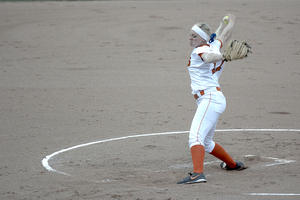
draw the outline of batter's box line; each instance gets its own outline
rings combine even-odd
[[[271,157],[260,156],[261,158],[273,160],[275,161],[275,163],[258,166],[261,167],[268,167],[278,165],[286,164],[296,162],[296,160],[290,160],[277,158]],[[244,157],[253,157],[256,155],[244,155]]]

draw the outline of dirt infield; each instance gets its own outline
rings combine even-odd
[[[144,199],[299,199],[300,170],[299,166],[300,156],[300,107],[299,102],[300,86],[300,36],[299,0],[279,1],[273,0],[255,1],[235,0],[213,1],[125,1],[0,3],[0,70],[1,96],[0,159],[0,199]],[[222,145],[234,158],[245,162],[249,169],[238,172],[229,172],[220,169],[218,160],[210,155],[206,155],[204,170],[208,182],[203,184],[177,185],[177,181],[187,176],[192,169],[192,163],[188,145],[188,130],[197,105],[191,93],[189,76],[186,65],[192,50],[188,40],[190,27],[197,22],[207,22],[214,31],[223,17],[229,11],[237,16],[237,22],[233,38],[247,41],[252,47],[253,52],[247,59],[227,63],[220,79],[222,90],[227,99],[227,108],[220,118],[214,140]]]

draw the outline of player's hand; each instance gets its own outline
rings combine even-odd
[[[228,18],[227,20],[229,24],[230,22],[231,21],[236,21],[236,16],[233,14],[229,13],[225,15],[229,17]]]

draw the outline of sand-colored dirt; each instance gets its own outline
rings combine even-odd
[[[238,16],[233,39],[246,40],[252,47],[253,53],[246,59],[227,63],[220,79],[222,90],[227,99],[227,108],[219,120],[217,129],[299,129],[300,109],[299,99],[300,95],[300,37],[300,5],[298,0],[259,0],[183,1],[106,1],[84,2],[34,2],[0,3],[0,110],[1,114],[0,139],[0,199],[155,199],[299,199],[300,131],[217,131],[214,140],[221,144],[235,159],[243,160],[250,168],[239,172],[228,172],[220,169],[218,160],[210,155],[206,155],[204,171],[208,182],[204,184],[176,185],[177,181],[187,176],[193,167],[188,146],[188,130],[197,105],[191,93],[187,64],[192,49],[188,40],[190,28],[197,22],[207,22],[214,31],[226,13],[230,12]],[[182,133],[120,139],[81,147],[54,155],[47,163],[58,172],[48,171],[41,163],[46,156],[70,147],[91,142],[136,135],[171,132]],[[251,196],[250,193],[273,193],[286,195]]]

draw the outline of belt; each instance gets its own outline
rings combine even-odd
[[[201,90],[200,93],[201,97],[202,96],[204,95],[206,90]],[[198,99],[199,97],[196,93],[194,96],[195,99]],[[218,91],[220,91],[222,90],[218,87],[216,87],[217,92]]]

